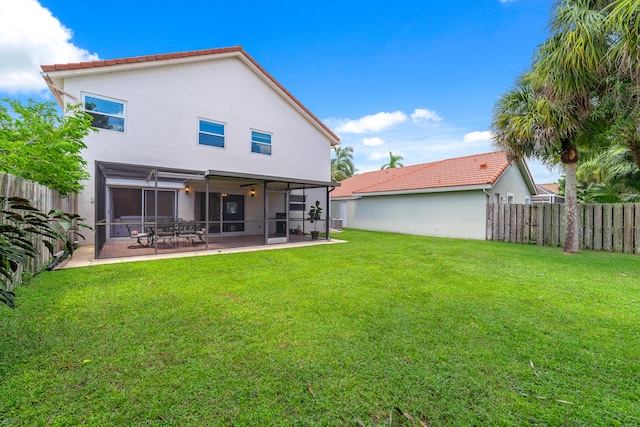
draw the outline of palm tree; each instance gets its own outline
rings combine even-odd
[[[540,79],[533,71],[520,77],[513,89],[501,96],[494,109],[491,127],[495,147],[505,151],[511,160],[529,157],[537,158],[549,165],[561,162],[564,166],[566,176],[565,203],[567,222],[567,231],[563,248],[564,252],[573,253],[578,252],[578,226],[576,189],[576,165],[579,155],[576,143],[578,133],[582,130],[581,125],[580,108],[571,103],[552,102],[544,94],[545,88]]]
[[[331,159],[331,180],[334,182],[339,182],[354,175],[357,170],[353,164],[353,148],[348,146],[343,148],[336,146],[335,145],[334,150],[335,157]]]
[[[403,160],[403,157],[399,155],[394,155],[390,150],[389,152],[389,156],[390,158],[388,163],[384,164],[381,168],[381,170],[396,168],[403,167],[404,165],[399,161]]]
[[[494,124],[495,144],[507,151],[512,158],[532,156],[551,162],[559,160],[563,164],[566,176],[565,199],[566,221],[566,232],[563,250],[567,253],[576,253],[579,248],[579,225],[577,213],[577,186],[576,173],[579,156],[577,143],[581,135],[589,132],[594,108],[605,92],[606,87],[604,83],[608,74],[606,55],[609,49],[611,37],[606,30],[604,10],[612,0],[557,0],[550,25],[550,37],[537,50],[532,72],[519,83],[517,88],[499,100],[494,113]]]

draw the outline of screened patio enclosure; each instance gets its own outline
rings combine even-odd
[[[217,249],[220,242],[245,241],[264,245],[299,241],[310,231],[316,228],[330,238],[328,212],[330,190],[340,184],[215,170],[198,171],[152,166],[97,162],[94,205],[95,215],[95,257],[100,258],[154,254],[180,251]],[[306,220],[308,209],[317,200],[324,200],[325,214],[317,224],[311,224]],[[114,252],[116,246],[121,249]]]

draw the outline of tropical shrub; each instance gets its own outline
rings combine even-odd
[[[74,249],[73,243],[69,237],[71,233],[84,239],[78,232],[80,228],[89,228],[84,224],[79,222],[84,220],[75,214],[66,213],[56,208],[45,214],[31,204],[29,200],[18,197],[0,197],[0,302],[12,308],[14,307],[15,294],[12,290],[16,275],[20,273],[20,266],[24,266],[30,259],[35,259],[40,253],[38,241],[42,242],[49,252],[53,255],[58,242],[62,241],[66,249],[72,254]]]

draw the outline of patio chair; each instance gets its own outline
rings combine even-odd
[[[136,239],[136,242],[127,247],[131,249],[140,248],[148,248],[153,240],[153,235],[154,235],[153,231],[145,233],[146,232],[139,232],[136,230],[131,230],[127,223],[126,227],[129,233],[130,238]],[[142,240],[145,239],[145,242]]]

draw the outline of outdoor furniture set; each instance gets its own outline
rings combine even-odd
[[[192,245],[198,243],[202,243],[206,242],[206,229],[204,228],[197,230],[197,226],[196,222],[182,221],[167,223],[159,223],[157,233],[153,226],[146,227],[147,232],[139,232],[136,230],[130,230],[129,225],[126,226],[131,239],[137,240],[128,248],[147,248],[153,246],[155,241],[162,241],[163,245],[173,246],[174,244],[179,247],[181,241],[185,244]]]

